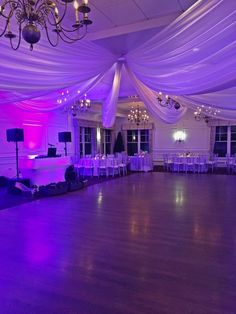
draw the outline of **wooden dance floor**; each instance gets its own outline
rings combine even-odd
[[[157,173],[139,173],[89,187],[83,190],[62,196],[38,200],[5,210],[0,211],[0,312],[16,314],[60,313],[67,314],[166,314],[225,314],[236,313],[236,176]]]

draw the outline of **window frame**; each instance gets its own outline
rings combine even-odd
[[[80,126],[80,158],[85,157],[87,155],[91,155],[92,153],[92,144],[93,146],[92,139],[92,128],[90,127],[86,127]],[[85,147],[89,144],[90,145],[90,149],[89,152],[86,152],[87,148]],[[88,131],[89,129],[89,132],[85,132]]]
[[[147,144],[147,149],[145,149],[149,154],[150,152],[150,130],[148,129],[129,129],[128,128],[126,137],[127,141],[126,143],[127,147],[127,151],[129,156],[133,156],[136,154],[138,154],[141,150],[144,151],[142,148],[143,148],[143,145]],[[136,149],[132,148],[131,147],[132,143],[135,148],[136,145]],[[144,141],[142,137],[146,138],[145,139]],[[147,134],[142,134],[142,133],[146,133]],[[130,141],[130,137],[132,137],[131,139]],[[131,154],[129,153],[132,152]],[[135,135],[135,139],[134,137]]]
[[[112,130],[110,129],[102,129],[102,153],[106,155],[112,153]]]
[[[236,125],[223,125],[221,126],[216,126],[215,137],[214,147],[213,152],[221,157],[225,158],[227,156],[233,156],[236,152]],[[220,154],[220,150],[216,148],[216,146],[220,147],[220,143],[225,144],[221,147],[226,146],[221,150],[224,151],[224,155]],[[235,143],[235,150],[232,154],[232,143]],[[227,128],[225,132],[219,131],[223,128]],[[232,139],[232,133],[235,134],[235,139]],[[232,131],[234,127],[235,129],[235,131],[233,133]]]

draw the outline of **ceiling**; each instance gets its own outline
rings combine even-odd
[[[131,48],[133,49],[141,43],[147,40],[168,25],[193,4],[197,1],[195,0],[173,0],[169,1],[163,0],[90,0],[89,5],[91,9],[90,17],[93,23],[89,28],[88,39],[108,49],[113,53],[121,55],[127,53]]]
[[[165,16],[172,15],[178,15],[183,12],[191,6],[197,0],[172,0],[168,1],[164,0],[89,0],[89,5],[91,8],[91,12],[90,16],[94,23],[90,28],[90,32],[96,32],[114,28],[133,24],[147,21]]]

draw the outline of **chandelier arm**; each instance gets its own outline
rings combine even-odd
[[[16,47],[13,46],[13,41],[11,37],[10,40],[11,47],[13,50],[17,50],[19,48],[21,41],[21,39],[22,35],[21,37],[22,31],[21,27],[22,23],[20,23],[19,30],[19,37],[18,42]]]
[[[43,1],[43,4],[42,2],[41,4],[42,0],[37,0],[35,3],[34,8],[35,6],[35,9],[39,10],[37,9],[41,6],[46,6],[44,5],[50,6],[45,3],[48,1]]]
[[[87,28],[85,32],[82,36],[81,36],[78,38],[71,38],[68,36],[67,35],[63,30],[60,32],[59,33],[59,37],[66,43],[72,43],[82,39],[86,36],[87,32]],[[62,32],[63,36],[61,34]],[[65,38],[63,37],[64,35],[65,37]]]
[[[57,23],[56,20],[53,10],[50,10],[50,14],[51,14],[53,18],[55,23],[52,23],[48,16],[47,15],[47,20],[50,25],[53,26],[60,26],[60,29],[64,34],[64,32],[71,33],[76,32],[78,29],[83,27],[84,26],[81,21],[80,23],[79,21],[78,27],[74,27],[76,28],[70,30],[65,28],[61,25],[60,24],[60,23],[64,18],[64,17],[60,19]],[[87,25],[85,25],[86,27],[86,34],[87,32]],[[77,39],[73,40],[76,41],[79,39]],[[82,39],[84,37],[83,35]],[[67,37],[69,39],[71,38]],[[72,40],[74,39],[71,39]]]
[[[60,27],[64,32],[71,33],[78,31],[78,29],[82,28],[83,26],[83,24],[81,24],[81,21],[79,25],[78,23],[78,27],[76,27],[70,30],[65,28],[61,25],[60,26]]]
[[[5,19],[6,17],[6,23],[2,33],[1,32],[0,37],[1,37],[5,34],[8,27],[9,26],[10,28],[10,20],[13,15],[14,11],[11,7],[11,9],[8,15],[9,16],[6,16],[2,14],[1,14]],[[9,5],[10,7],[10,2],[13,2],[11,1],[7,1],[7,2]],[[10,32],[10,29],[9,30]]]
[[[67,29],[67,25],[60,25],[68,12],[68,9],[70,0],[3,0],[0,10],[0,20],[6,20],[3,23],[3,29],[1,29],[0,37],[4,36],[9,39],[12,49],[17,50],[21,43],[21,38],[23,37],[25,41],[29,43],[32,51],[34,44],[40,40],[40,31],[38,30],[38,26],[45,28],[46,36],[51,46],[56,47],[58,44],[60,39],[66,43],[72,43],[84,38],[87,33],[87,25],[92,23],[87,17],[87,12],[79,9],[74,5],[76,15],[75,24],[71,26],[71,28]],[[12,21],[18,25],[18,40],[16,34],[11,31],[11,27]],[[78,16],[79,12],[83,14],[80,21]],[[56,36],[55,40],[51,32],[56,32]],[[83,27],[83,32],[78,30]],[[59,9],[61,10],[60,15],[59,14]],[[16,29],[13,26],[13,31]]]
[[[15,17],[19,24],[20,23],[24,21],[18,19],[17,14],[17,10],[21,10],[19,11],[24,12],[26,7],[29,7],[29,4],[25,4],[25,1],[23,0],[24,1],[18,0],[19,1],[12,0],[14,1],[10,0],[9,2],[11,2],[15,4],[14,10],[13,8],[12,10],[12,14],[11,18],[13,15],[15,11]]]
[[[4,15],[2,12],[0,16],[2,16],[6,19],[8,20],[8,24],[10,19],[13,15],[14,11],[13,7],[12,9],[11,7],[11,2],[15,3],[15,1],[7,1],[7,5],[9,5],[10,7],[10,11],[8,15]]]
[[[55,13],[55,9],[51,6],[49,6],[44,3],[40,5],[37,9],[36,13],[38,14],[45,10],[46,9],[50,9],[50,12],[53,17],[54,23],[52,23],[50,19],[49,19],[47,14],[47,22],[52,26],[59,26],[62,21],[63,21],[67,11],[68,4],[67,1],[64,5],[63,3],[64,10],[62,16],[57,20],[56,21]],[[38,0],[39,3],[40,0]],[[56,6],[55,7],[56,9]]]
[[[4,14],[3,13],[4,10],[6,6],[9,6],[10,7],[10,11],[11,13],[12,12],[11,18],[13,14],[13,10],[11,7],[11,3],[17,4],[16,5],[17,7],[18,3],[19,2],[12,0],[14,1],[10,0],[7,0],[9,1],[6,1],[2,7],[3,9],[2,8],[0,16],[2,16],[6,19],[8,19],[10,17],[10,13],[9,14],[8,16]]]
[[[19,7],[21,6],[23,9],[25,5],[25,1],[24,0],[20,0],[14,1],[16,0],[10,0],[10,2],[16,3],[18,8]]]
[[[59,37],[57,32],[57,38],[56,43],[53,43],[50,38],[48,31],[48,27],[47,29],[46,23],[44,27],[45,29],[47,38],[51,46],[56,47],[57,46],[59,42]]]
[[[162,101],[159,102],[160,106],[165,107],[167,107],[165,103]]]

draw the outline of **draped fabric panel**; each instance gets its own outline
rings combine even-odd
[[[187,95],[213,92],[232,87],[236,85],[236,60],[235,56],[236,44],[235,34],[236,28],[236,1],[232,0],[222,1],[223,0],[199,1],[166,28],[151,39],[127,55],[127,63],[137,77],[146,85],[155,90],[156,89],[174,95]]]
[[[209,104],[211,108],[213,108],[217,109],[219,107],[212,105],[212,103],[207,102],[207,100],[204,102],[196,102],[195,99],[190,98],[192,97],[180,96],[179,96],[178,98],[182,104],[189,108],[191,108],[194,110],[196,110],[197,105],[199,105],[203,104],[207,107]],[[236,107],[234,104],[232,107],[232,109],[220,109],[220,113],[216,113],[218,114],[216,116],[212,115],[212,117],[217,118],[215,119],[220,118],[228,120],[236,120],[236,110],[234,109],[233,108],[236,108]],[[204,115],[210,116],[208,113]],[[224,108],[223,105],[222,108]],[[233,103],[233,99],[232,102]],[[204,114],[204,112],[202,113]]]
[[[71,105],[76,98],[77,100],[79,96],[88,93],[89,91],[97,86],[104,76],[104,73],[102,73],[97,76],[85,82],[75,86],[66,89],[69,93],[67,97],[69,99],[65,102],[66,101],[62,101],[62,104],[57,102],[58,99],[63,99],[60,92],[58,91],[45,96],[44,97],[27,100],[19,102],[15,102],[16,105],[22,109],[26,110],[47,111],[58,109],[66,105]],[[78,93],[79,90],[79,95]]]
[[[105,49],[85,40],[80,41],[77,45],[68,45],[62,44],[55,49],[47,46],[42,39],[33,52],[29,52],[27,47],[22,47],[16,52],[11,51],[8,42],[5,40],[1,39],[1,59],[5,59],[0,65],[0,71],[1,75],[0,88],[1,91],[8,91],[8,97],[10,97],[10,92],[17,97],[30,98],[34,98],[59,89],[73,86],[91,79],[107,71],[113,64],[116,60],[116,56]]]
[[[157,93],[152,90],[145,85],[139,80],[137,78],[127,66],[127,71],[133,83],[138,95],[145,105],[148,111],[154,119],[160,119],[167,123],[176,123],[186,112],[186,107],[182,107],[178,110],[176,110],[173,106],[172,108],[162,107],[158,104],[157,97]]]
[[[103,125],[104,127],[108,128],[112,127],[115,121],[119,93],[120,87],[121,73],[121,69],[123,64],[122,61],[118,61],[116,65],[116,67],[113,81],[112,88],[105,101],[103,104],[102,111],[102,119]]]
[[[73,45],[60,44],[56,49],[49,47],[45,37],[40,41],[33,52],[29,52],[27,44],[23,43],[21,48],[17,52],[9,51],[9,43],[2,38],[0,55],[2,60],[0,67],[0,103],[14,103],[22,109],[47,111],[56,109],[65,103],[58,104],[57,99],[60,94],[61,90],[68,89],[71,96],[70,102],[77,96],[77,89],[84,93],[93,90],[99,90],[99,85],[105,76],[111,73],[114,67],[114,75],[109,84],[110,90],[103,98],[102,119],[105,127],[111,127],[115,120],[118,98],[122,81],[130,80],[150,113],[155,118],[159,118],[168,123],[174,123],[183,116],[187,107],[194,108],[201,103],[221,110],[217,118],[236,119],[236,60],[235,56],[236,46],[236,0],[199,0],[190,8],[164,29],[152,38],[123,56],[123,60],[109,51],[94,43],[83,40]],[[158,91],[169,94],[172,98],[177,96],[177,100],[183,105],[180,110],[163,108],[157,103],[156,96]],[[121,76],[122,62],[125,62],[127,75]]]

